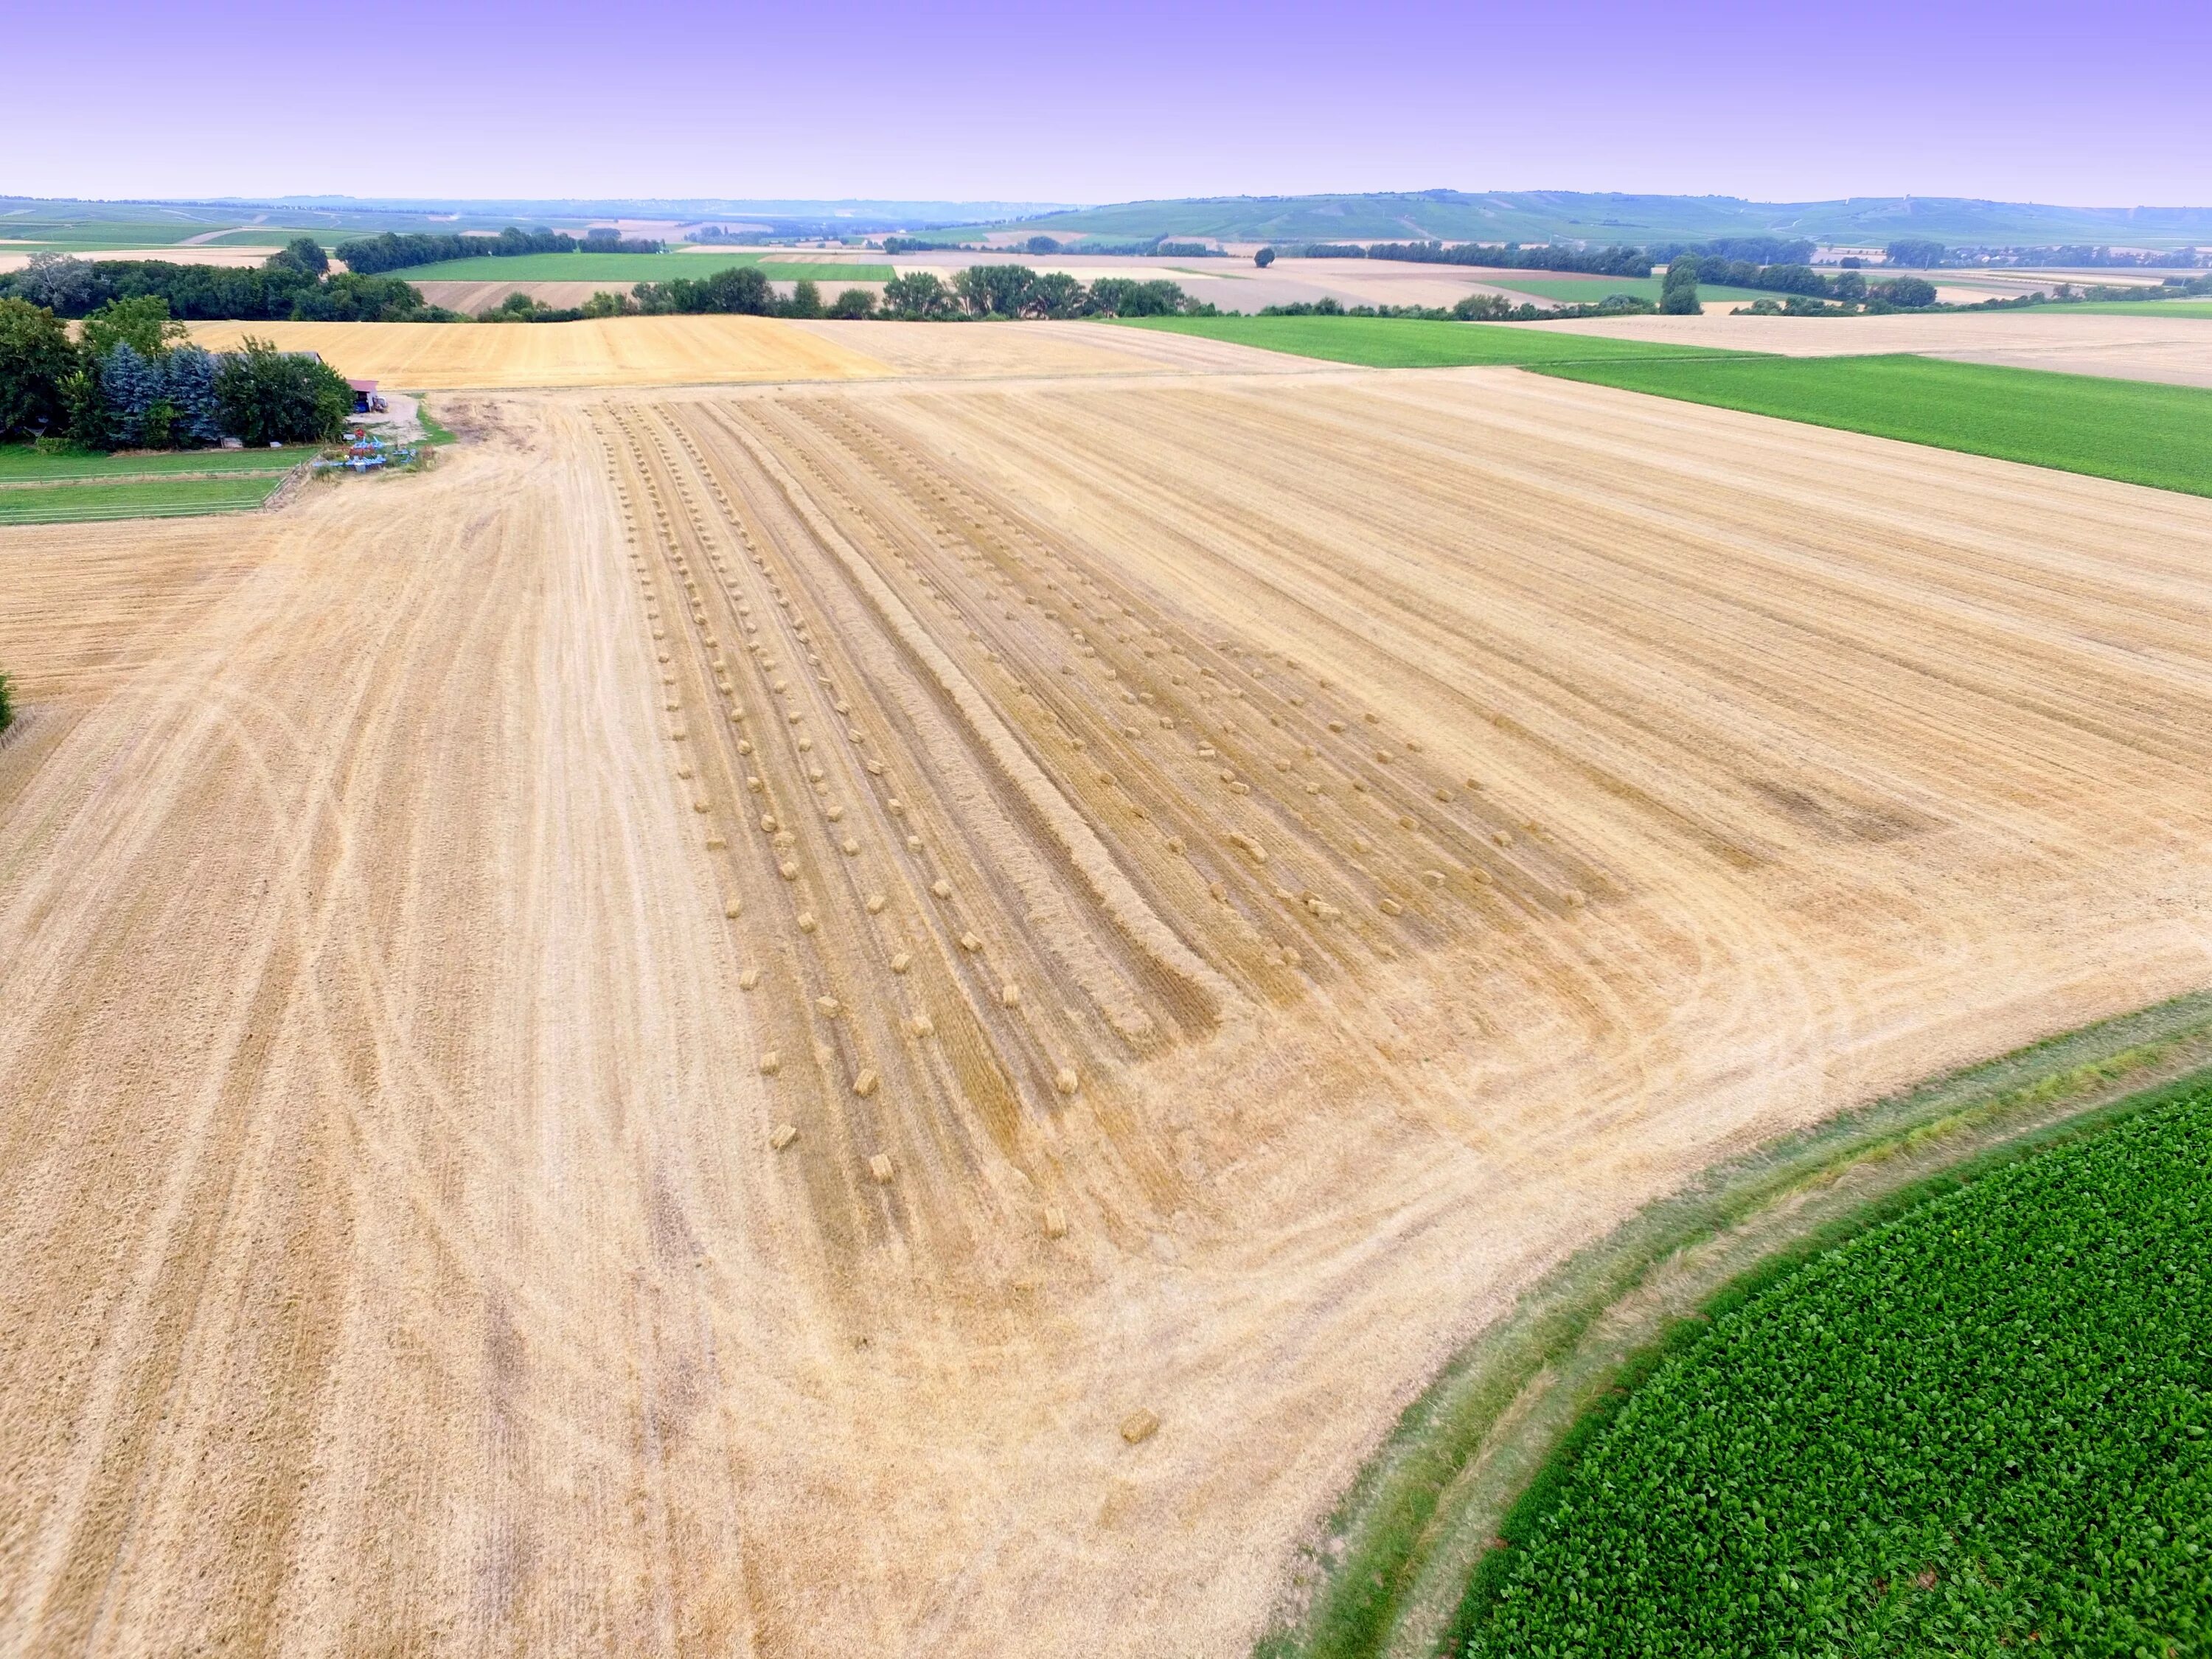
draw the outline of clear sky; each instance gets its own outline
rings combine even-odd
[[[855,197],[1103,202],[1144,197],[1378,189],[1610,189],[1794,199],[1912,193],[2107,205],[2212,204],[2212,0],[1899,0],[1840,6],[1638,0],[1208,3],[841,0],[719,6],[672,0],[332,6],[132,0],[0,0],[0,37],[9,42],[0,193],[108,197],[337,193],[461,197]]]

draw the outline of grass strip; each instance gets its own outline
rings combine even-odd
[[[420,394],[417,394],[416,421],[428,443],[434,446],[450,445],[457,441],[455,434],[432,416]]]
[[[2126,315],[2146,319],[2212,319],[2212,301],[2173,301],[2061,302],[2053,305],[2046,314],[2081,314]]]
[[[1517,325],[1484,325],[1399,318],[1223,316],[1113,319],[1114,324],[1199,337],[1288,354],[1365,367],[1407,368],[1564,364],[1620,361],[1725,358],[1743,355],[1718,349],[1559,332]]]
[[[2197,495],[2212,495],[2212,389],[1953,362],[1907,354],[1818,358],[1742,357],[1672,362],[1529,362],[1528,368],[1563,378]]]
[[[1709,1307],[1595,1430],[1585,1424],[1502,1528],[1514,1547],[1485,1558],[1479,1612],[1462,1633],[1469,1658],[1613,1652],[1952,1652],[2045,1645],[2062,1652],[2198,1653],[2212,1638],[2212,1402],[2203,1334],[2212,1327],[2212,1076],[2131,1103],[2125,1119],[1945,1181],[1908,1210],[1812,1259],[1755,1275]]]
[[[1589,1437],[1620,1386],[1651,1369],[1678,1331],[1729,1288],[1813,1254],[1924,1197],[1935,1184],[1980,1161],[2014,1157],[2212,1064],[2212,993],[2206,992],[2067,1034],[1855,1111],[1710,1171],[1561,1264],[1520,1297],[1513,1311],[1462,1350],[1407,1411],[1334,1511],[1296,1577],[1298,1601],[1258,1645],[1264,1659],[1350,1659],[1428,1655],[1465,1630],[1472,1585],[1511,1513],[1571,1436]]]
[[[0,526],[49,524],[190,516],[248,510],[261,506],[284,482],[283,475],[227,478],[164,479],[0,489]]]
[[[320,453],[316,446],[295,446],[281,449],[210,449],[118,454],[96,452],[57,451],[20,443],[0,446],[0,485],[78,480],[140,478],[176,474],[240,474],[283,472]]]

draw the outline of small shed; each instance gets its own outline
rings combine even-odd
[[[387,405],[377,392],[378,382],[373,379],[349,379],[348,384],[355,394],[355,413],[383,412]]]

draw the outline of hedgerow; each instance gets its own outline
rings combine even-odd
[[[2064,1654],[2182,1656],[2212,1649],[2212,1093],[2204,1088],[1989,1175],[1842,1245],[1715,1317],[1708,1334],[1667,1358],[1550,1485],[1541,1513],[1522,1517],[1479,1587],[1468,1656],[1983,1653],[2012,1649]]]

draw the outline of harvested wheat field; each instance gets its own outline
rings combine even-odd
[[[1543,330],[1804,356],[1905,353],[2020,368],[2186,385],[2212,386],[2212,323],[2201,319],[2073,313],[2058,307],[2021,311],[1803,319],[1732,315],[1726,306],[1712,305],[1703,316],[1595,319],[1538,325]]]
[[[792,380],[851,380],[889,372],[871,357],[775,319],[744,316],[631,318],[530,325],[321,323],[202,323],[191,325],[192,338],[212,349],[232,349],[246,336],[266,338],[286,350],[315,350],[343,374],[414,390],[661,386]]]
[[[430,475],[335,485],[247,520],[0,532],[0,651],[31,712],[0,773],[0,1650],[23,1652],[1238,1655],[1280,1596],[1295,1547],[1440,1360],[1559,1256],[1716,1158],[1917,1077],[2212,979],[2212,502],[1494,369],[1279,380],[1118,378],[450,399],[464,442]]]
[[[557,280],[482,281],[424,280],[413,283],[427,302],[473,316],[497,307],[511,295],[520,292],[546,306],[556,307],[581,307],[600,291],[628,295],[636,285],[635,282]]]
[[[1280,374],[1306,373],[1328,366],[1274,352],[1213,340],[1087,321],[1039,322],[899,323],[881,321],[805,321],[792,325],[874,357],[898,379],[1026,379],[1188,372]]]
[[[506,390],[852,380],[875,378],[1018,379],[1233,369],[1267,374],[1297,373],[1314,367],[1297,359],[1222,343],[1090,324],[798,322],[745,316],[708,315],[631,318],[531,325],[301,323],[194,323],[192,338],[215,350],[233,348],[246,336],[269,339],[283,349],[316,351],[341,373],[411,390]]]

